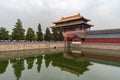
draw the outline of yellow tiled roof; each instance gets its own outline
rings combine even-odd
[[[94,26],[94,25],[86,23],[87,22],[80,21],[79,22],[75,22],[67,24],[62,24],[57,26],[57,25],[50,27],[53,28],[66,26],[70,26],[80,24],[84,24],[82,23],[89,25],[90,26]]]
[[[83,18],[80,14],[79,12],[77,15],[75,15],[67,17],[63,17],[59,20],[55,22],[52,23],[55,23],[63,22],[67,21],[74,20],[78,19]],[[84,18],[84,19],[89,20],[89,19]]]

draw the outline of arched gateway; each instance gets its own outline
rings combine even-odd
[[[76,14],[78,15],[75,15],[67,17],[63,17],[59,20],[55,22],[52,23],[56,24],[50,28],[55,28],[59,30],[62,30],[62,32],[64,36],[64,41],[84,41],[85,36],[86,32],[86,31],[90,30],[90,29],[93,25],[86,23],[91,20],[88,20],[90,19],[84,18],[84,17],[80,15],[80,13]]]

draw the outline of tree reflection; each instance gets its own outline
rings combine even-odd
[[[2,60],[4,61],[0,61],[0,74],[3,74],[5,72],[8,65],[8,60]]]
[[[50,63],[51,62],[53,57],[54,57],[54,54],[49,54],[44,56],[46,68],[48,68]]]
[[[37,61],[36,63],[37,65],[37,70],[39,73],[41,68],[42,62],[42,60],[43,56],[38,56],[36,57]]]
[[[35,57],[28,57],[27,56],[26,61],[28,65],[27,69],[28,67],[28,69],[32,69],[34,63]]]
[[[25,68],[24,67],[24,59],[20,58],[15,58],[17,59],[11,60],[10,61],[12,64],[13,70],[14,68],[14,73],[17,79],[18,80],[20,79],[22,72]]]

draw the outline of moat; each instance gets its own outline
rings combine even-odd
[[[107,60],[103,59],[93,58],[85,56],[84,55],[83,52],[88,53],[90,51],[84,50],[84,52],[81,51],[82,50],[75,51],[77,50],[70,51],[72,50],[66,51],[65,49],[61,48],[62,49],[52,49],[54,50],[48,49],[37,50],[21,51],[3,52],[0,53],[0,80],[120,80],[120,63],[119,58],[117,61],[111,60]],[[119,51],[115,51],[114,53],[119,53]],[[98,53],[96,49],[94,53],[95,55],[95,52]],[[103,53],[105,53],[104,51]],[[81,55],[82,53],[83,55]],[[102,53],[102,50],[101,51]],[[9,56],[6,56],[7,55]]]

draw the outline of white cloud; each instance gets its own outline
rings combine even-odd
[[[119,20],[120,14],[120,1],[118,0],[0,0],[0,11],[1,9],[0,16],[0,26],[4,26],[5,27],[11,31],[14,26],[18,17],[19,18],[22,20],[25,29],[27,29],[29,27],[31,27],[35,29],[36,31],[38,23],[40,22],[43,27],[43,31],[45,31],[46,27],[52,26],[52,22],[55,21],[64,16],[67,16],[76,14],[80,12],[82,16],[87,17],[85,18],[89,18],[93,21],[89,22],[92,23],[95,25],[93,29],[97,29],[112,28],[116,28],[120,27],[120,22],[119,24],[120,18]]]

